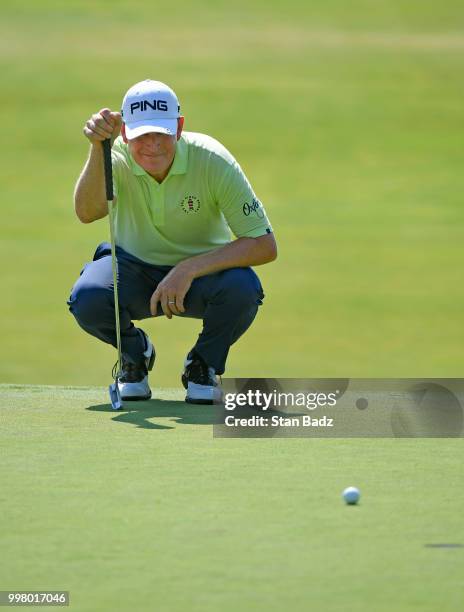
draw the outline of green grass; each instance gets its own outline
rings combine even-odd
[[[1,336],[5,359],[0,380],[9,383],[104,385],[114,358],[114,351],[81,332],[64,303],[83,263],[90,259],[97,243],[109,237],[106,219],[85,227],[76,220],[72,207],[72,190],[88,149],[80,128],[89,115],[105,105],[118,110],[124,91],[135,81],[150,76],[169,82],[178,92],[189,129],[213,134],[237,156],[267,209],[275,230],[280,252],[277,262],[259,269],[267,297],[252,330],[230,351],[229,376],[461,376],[463,333],[460,305],[464,297],[460,274],[463,265],[461,196],[464,187],[459,127],[463,120],[463,8],[460,2],[424,3],[397,0],[265,3],[177,3],[178,19],[146,2],[102,2],[49,2],[4,2],[0,27],[1,66],[3,77],[3,146],[1,164],[4,210],[0,250],[3,263]],[[147,321],[143,324],[159,351],[155,379],[162,387],[178,385],[178,371],[199,330],[198,321]]]
[[[188,129],[214,135],[236,155],[266,207],[278,238],[279,260],[258,269],[267,297],[251,330],[230,350],[228,377],[461,377],[463,366],[462,160],[464,12],[462,1],[358,0],[177,2],[173,11],[147,0],[40,0],[3,0],[0,27],[2,145],[0,171],[3,207],[0,248],[2,264],[2,364],[0,386],[1,414],[0,509],[2,520],[0,589],[70,589],[73,609],[80,611],[156,610],[190,612],[215,610],[428,611],[460,609],[462,598],[463,549],[426,548],[427,543],[462,543],[462,445],[460,440],[403,440],[213,439],[211,409],[186,407],[177,388],[182,361],[199,331],[198,320],[144,321],[159,356],[150,380],[157,399],[116,415],[108,409],[106,390],[116,353],[78,329],[64,302],[83,264],[91,258],[97,243],[108,238],[107,220],[81,226],[73,212],[72,191],[88,150],[81,128],[90,114],[105,106],[118,110],[125,90],[147,76],[168,82],[179,94]],[[346,508],[339,495],[348,484],[362,488],[360,507]]]
[[[428,440],[213,439],[212,427],[214,407],[187,406],[179,389],[158,391],[152,401],[129,405],[130,410],[116,414],[109,405],[106,388],[0,386],[2,409],[1,448],[2,552],[0,563],[0,589],[69,589],[73,609],[80,611],[151,610],[180,611],[247,610],[402,611],[458,610],[463,596],[464,548],[428,548],[426,544],[464,544],[461,513],[463,503],[462,472],[463,448],[460,440]],[[363,494],[358,507],[345,506],[340,493],[348,484],[357,484]]]

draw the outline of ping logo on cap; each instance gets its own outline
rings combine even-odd
[[[130,113],[133,114],[136,110],[142,111],[146,111],[148,107],[153,110],[168,111],[168,102],[165,100],[158,100],[154,99],[151,103],[148,99],[130,103]]]
[[[125,94],[122,106],[122,115],[124,119],[126,136],[130,140],[147,133],[158,132],[176,136],[178,129],[178,119],[180,115],[180,106],[175,92],[167,85],[159,81],[147,79],[132,86]]]

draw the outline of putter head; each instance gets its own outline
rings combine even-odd
[[[117,381],[109,386],[109,394],[112,407],[115,410],[122,410],[124,406],[123,407],[123,403]]]

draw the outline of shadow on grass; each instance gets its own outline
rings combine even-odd
[[[175,426],[153,423],[148,419],[157,418],[169,418],[176,423],[189,425],[214,425],[217,407],[212,405],[189,405],[182,401],[153,399],[148,401],[138,401],[132,402],[126,401],[124,404],[124,410],[120,411],[113,410],[110,403],[89,406],[86,410],[102,412],[110,412],[115,414],[113,421],[135,425],[140,428],[164,430],[168,430],[175,429]]]

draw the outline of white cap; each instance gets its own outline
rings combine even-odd
[[[156,132],[172,135],[177,135],[177,120],[180,115],[180,106],[176,95],[172,89],[162,82],[147,79],[136,84],[128,90],[123,100],[122,109],[122,115],[126,128],[126,136],[129,141],[145,133]]]

